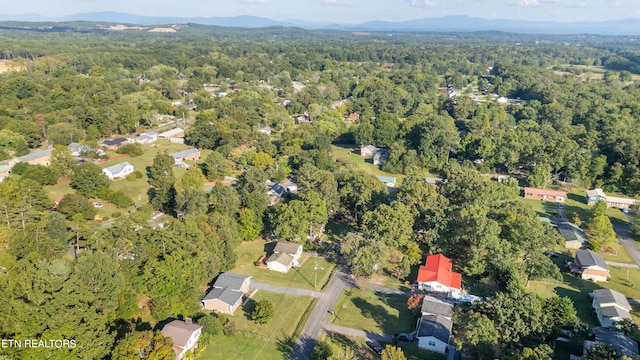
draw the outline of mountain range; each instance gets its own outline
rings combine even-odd
[[[221,17],[199,17],[145,16],[114,12],[92,12],[53,18],[35,14],[4,15],[0,14],[0,21],[56,22],[77,21],[106,22],[110,23],[144,25],[148,26],[155,25],[195,23],[206,25],[247,28],[259,28],[275,26],[290,27],[298,27],[311,30],[320,30],[327,29],[336,30],[373,32],[377,31],[390,32],[461,32],[484,31],[500,31],[513,33],[534,34],[565,34],[569,35],[580,34],[619,35],[640,35],[640,19],[631,19],[597,22],[562,22],[540,21],[526,21],[503,19],[487,19],[464,16],[451,16],[428,18],[396,22],[382,21],[371,21],[358,24],[338,24],[327,22],[310,22],[298,20],[291,20],[279,21],[261,17],[249,16]]]

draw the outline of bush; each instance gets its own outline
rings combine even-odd
[[[99,193],[99,197],[104,200],[111,202],[119,208],[125,208],[133,206],[133,202],[124,192],[120,191],[114,191],[110,189],[104,189]]]
[[[58,180],[58,174],[51,168],[39,165],[33,165],[26,163],[16,163],[11,170],[12,174],[19,175],[25,179],[29,179],[33,180],[39,184],[44,185],[55,185]]]
[[[143,175],[141,171],[137,170],[132,173],[126,176],[126,179],[130,181],[134,181],[143,177]]]
[[[274,310],[275,310],[273,305],[270,301],[266,300],[256,302],[255,308],[251,314],[251,319],[255,321],[256,323],[261,324],[265,324],[272,318],[274,314]]]
[[[127,154],[131,156],[131,157],[135,157],[143,155],[144,151],[141,145],[136,143],[130,143],[132,144],[127,144],[123,145],[117,149],[116,153],[119,154]]]

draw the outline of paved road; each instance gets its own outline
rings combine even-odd
[[[311,314],[294,348],[289,357],[290,360],[305,360],[310,359],[314,348],[320,336],[325,332],[328,325],[329,311],[332,311],[339,298],[346,287],[356,287],[349,275],[340,270],[334,276],[327,286],[325,291],[319,298],[315,308]]]
[[[295,288],[278,286],[259,282],[252,281],[250,285],[250,289],[255,290],[263,290],[276,293],[295,295],[304,296],[308,296],[316,298],[320,298],[323,294],[320,292],[311,290],[299,289]]]
[[[617,234],[619,241],[623,244],[627,251],[635,262],[640,266],[640,250],[637,245],[636,241],[632,238],[630,226],[627,224],[613,224],[613,228]]]
[[[376,341],[392,342],[393,340],[392,335],[384,335],[373,333],[367,332],[362,330],[345,327],[333,324],[334,323],[328,323],[325,327],[326,331],[334,332],[353,337],[358,337]]]

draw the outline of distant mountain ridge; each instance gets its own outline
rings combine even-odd
[[[185,17],[163,16],[146,16],[115,12],[93,12],[57,17],[48,17],[37,14],[0,15],[0,21],[28,21],[39,22],[86,21],[153,26],[154,25],[194,23],[206,25],[247,28],[260,28],[273,26],[294,27],[315,30],[327,29],[349,31],[432,32],[461,32],[484,31],[498,31],[528,34],[548,34],[565,35],[586,34],[611,35],[640,35],[640,19],[631,19],[597,22],[562,22],[540,21],[526,21],[503,19],[487,19],[464,16],[451,16],[428,18],[396,22],[384,21],[370,21],[359,24],[338,24],[327,22],[315,22],[295,20],[278,21],[262,17],[250,16],[218,17]]]

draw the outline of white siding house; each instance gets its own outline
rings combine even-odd
[[[103,173],[112,180],[125,177],[133,172],[134,168],[129,162],[124,162],[119,164],[113,165],[104,169],[103,168]]]

